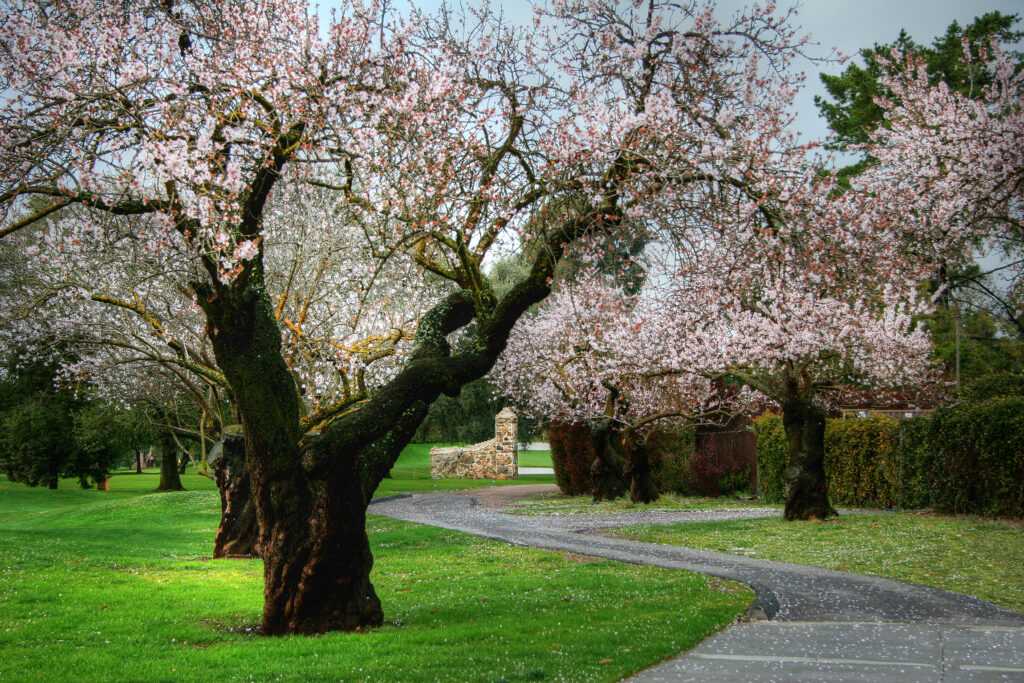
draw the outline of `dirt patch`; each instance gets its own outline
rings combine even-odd
[[[476,498],[485,508],[500,508],[505,507],[514,501],[544,494],[555,494],[560,493],[557,485],[551,484],[500,486],[448,492],[453,495],[467,495]]]

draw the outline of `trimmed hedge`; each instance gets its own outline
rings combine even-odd
[[[931,507],[941,512],[1024,517],[1024,397],[1011,396],[941,408],[932,417],[901,420],[883,417],[855,418],[828,420],[825,433],[825,466],[831,503],[838,505],[907,508]],[[763,500],[773,502],[784,500],[783,475],[788,459],[788,447],[780,415],[765,414],[754,421],[757,444],[759,490]]]
[[[934,491],[933,507],[960,513],[1024,517],[1024,397],[993,398],[979,403],[965,403],[935,411],[931,433],[938,472],[949,484]]]

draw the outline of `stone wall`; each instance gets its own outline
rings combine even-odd
[[[499,479],[516,479],[518,475],[517,440],[517,417],[509,408],[505,408],[495,417],[495,438],[487,441],[463,447],[432,448],[430,454],[432,478]]]

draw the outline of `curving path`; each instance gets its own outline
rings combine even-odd
[[[693,511],[651,511],[596,515],[512,516],[484,506],[477,497],[494,502],[493,496],[516,495],[478,491],[471,495],[421,494],[377,500],[368,512],[450,529],[519,545],[565,551],[621,561],[693,571],[748,583],[758,595],[748,612],[751,617],[771,620],[734,625],[677,658],[641,673],[637,680],[894,680],[909,681],[1000,680],[1024,681],[1024,614],[964,595],[881,578],[692,549],[639,542],[587,533],[629,524],[768,516],[779,514],[772,509]]]

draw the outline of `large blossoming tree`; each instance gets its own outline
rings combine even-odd
[[[238,410],[260,531],[259,549],[265,565],[264,633],[308,633],[381,624],[383,611],[368,576],[373,563],[364,526],[367,502],[434,399],[486,374],[503,350],[512,326],[527,308],[544,298],[566,246],[591,234],[637,224],[683,232],[765,184],[787,140],[780,136],[793,84],[782,74],[801,46],[783,15],[757,8],[719,24],[710,8],[693,3],[556,1],[531,27],[512,29],[485,13],[461,19],[451,12],[406,23],[381,15],[380,8],[347,1],[324,28],[303,4],[283,0],[137,3],[60,1],[5,3],[0,58],[0,232],[7,240],[74,209],[76,223],[57,246],[85,262],[125,216],[134,218],[133,242],[154,253],[173,245],[187,253],[187,280],[216,363]],[[359,281],[383,270],[414,278],[426,272],[446,283],[417,322],[413,343],[377,386],[311,420],[302,396],[324,390],[313,374],[297,379],[281,334],[316,344],[311,318],[282,320],[281,299],[271,298],[268,250],[279,229],[270,218],[280,203],[313,187],[332,193],[340,210],[318,230],[356,229],[364,248]],[[486,255],[501,245],[522,245],[531,261],[529,274],[499,298],[482,270]],[[322,272],[340,287],[350,266],[324,257]],[[447,337],[473,322],[454,351]]]

